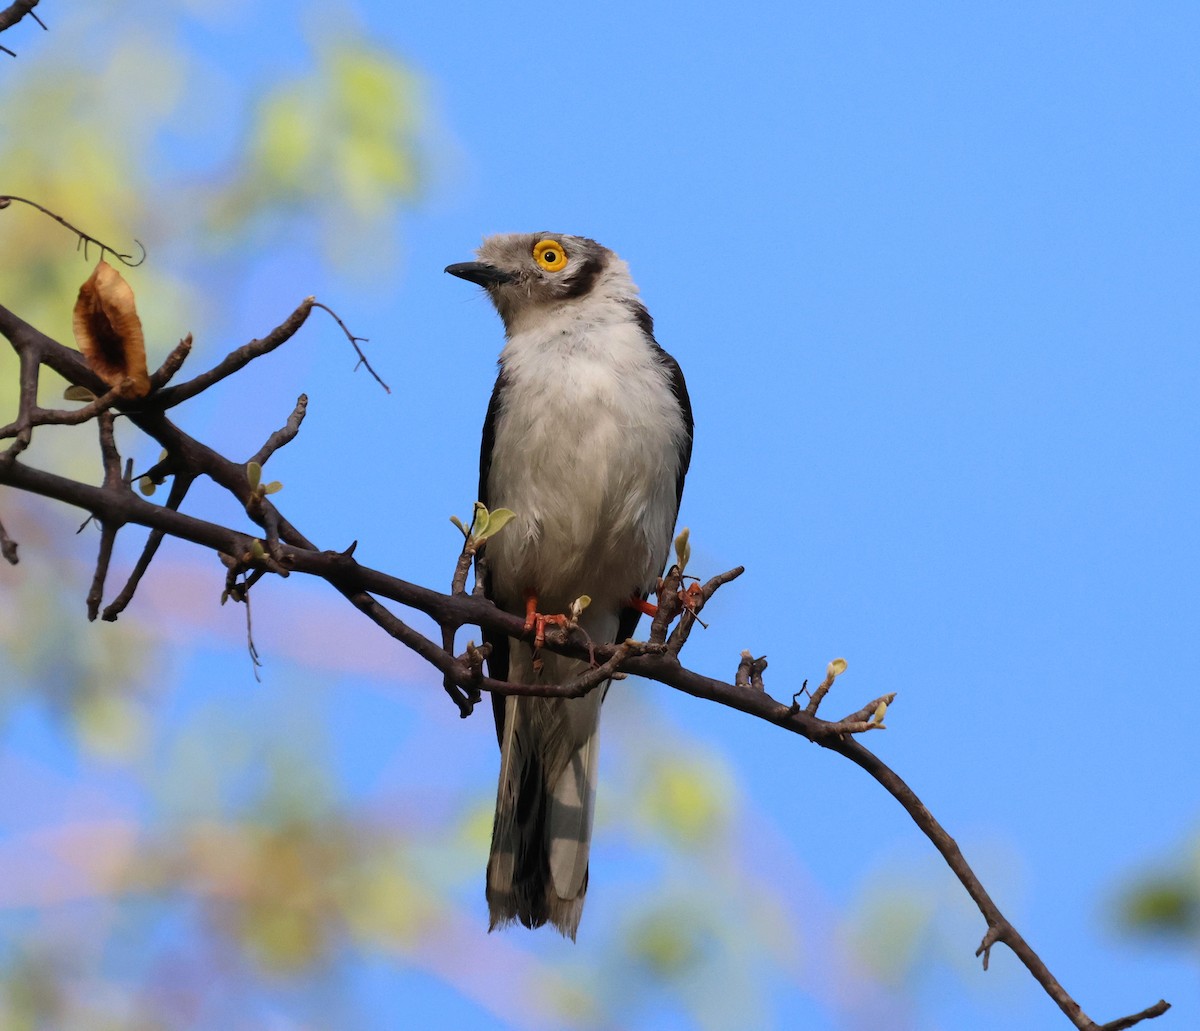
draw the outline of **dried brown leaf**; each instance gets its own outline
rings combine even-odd
[[[133,398],[145,396],[151,390],[146,360],[144,336],[132,289],[117,270],[101,259],[91,277],[81,287],[74,311],[73,329],[78,346],[90,366],[109,386],[117,389],[122,396]]]

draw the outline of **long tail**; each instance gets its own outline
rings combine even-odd
[[[575,938],[587,889],[589,851],[597,773],[599,708],[606,685],[577,700],[510,696],[506,699],[497,802],[487,877],[490,930],[518,920],[529,928],[551,923],[565,936]],[[578,661],[544,653],[545,666],[540,679],[552,683],[566,681],[583,667]],[[511,645],[509,677],[516,682],[530,682],[533,672],[529,646],[513,641]]]

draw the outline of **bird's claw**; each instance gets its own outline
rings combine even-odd
[[[536,657],[536,652],[544,646],[547,626],[556,626],[565,627],[571,625],[572,621],[571,617],[565,614],[542,614],[537,611],[537,595],[530,591],[526,596],[526,614],[522,632],[526,635],[533,634],[533,646],[535,654],[534,664],[535,670],[540,672],[541,660]]]
[[[531,616],[527,616],[524,630],[526,634],[533,633],[534,637],[533,643],[536,650],[544,646],[546,630],[548,626],[557,626],[564,627],[570,624],[570,617],[563,614],[543,614],[534,612]]]

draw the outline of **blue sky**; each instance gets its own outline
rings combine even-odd
[[[360,2],[352,19],[420,72],[427,90],[429,194],[397,223],[402,260],[368,285],[336,276],[293,253],[264,258],[224,318],[231,341],[259,334],[307,293],[317,292],[372,341],[371,357],[396,393],[376,393],[329,335],[276,374],[271,390],[314,397],[302,444],[278,457],[290,517],[326,546],[360,538],[360,559],[434,586],[450,573],[446,517],[473,501],[479,430],[501,341],[499,321],[476,290],[441,273],[491,232],[551,230],[594,236],[628,260],[665,345],[686,372],[698,427],[680,523],[691,526],[697,570],[748,569],[712,606],[712,629],[692,638],[690,664],[729,677],[742,647],[770,656],[767,689],[784,698],[840,654],[850,662],[829,707],[849,711],[882,692],[899,692],[886,731],[866,741],[915,788],[994,885],[997,900],[1092,1018],[1102,1022],[1166,997],[1177,1007],[1161,1026],[1190,1027],[1200,1018],[1194,960],[1117,938],[1105,910],[1124,880],[1194,839],[1200,796],[1191,714],[1200,662],[1196,617],[1200,345],[1200,68],[1194,59],[1200,12],[1193,4],[748,4],[733,8],[610,3],[591,13],[572,6],[407,7]],[[833,912],[851,912],[867,883],[922,884],[950,898],[955,890],[903,812],[855,767],[772,728],[655,686],[635,689],[693,740],[727,757],[750,809],[785,838]],[[958,967],[941,958],[914,984],[920,1028],[1066,1027],[1066,1022],[1001,948],[986,976],[971,966],[983,925],[959,921]],[[337,32],[337,18],[291,25],[291,5],[264,3],[221,28],[193,28],[224,75],[258,77],[305,66],[305,31]],[[373,727],[371,691],[350,689],[340,731],[350,742]],[[458,1003],[421,981],[422,1026],[450,1026]],[[387,999],[402,975],[376,967],[363,974],[365,999]],[[812,1028],[845,1027],[819,1005],[804,1010]],[[471,747],[488,745],[479,719],[466,731]]]

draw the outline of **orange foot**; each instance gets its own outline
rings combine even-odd
[[[545,635],[547,626],[564,626],[568,624],[570,618],[563,614],[545,615],[537,612],[537,597],[535,592],[529,590],[526,594],[526,616],[523,630],[526,635],[534,631],[534,649],[540,649],[545,643]]]

